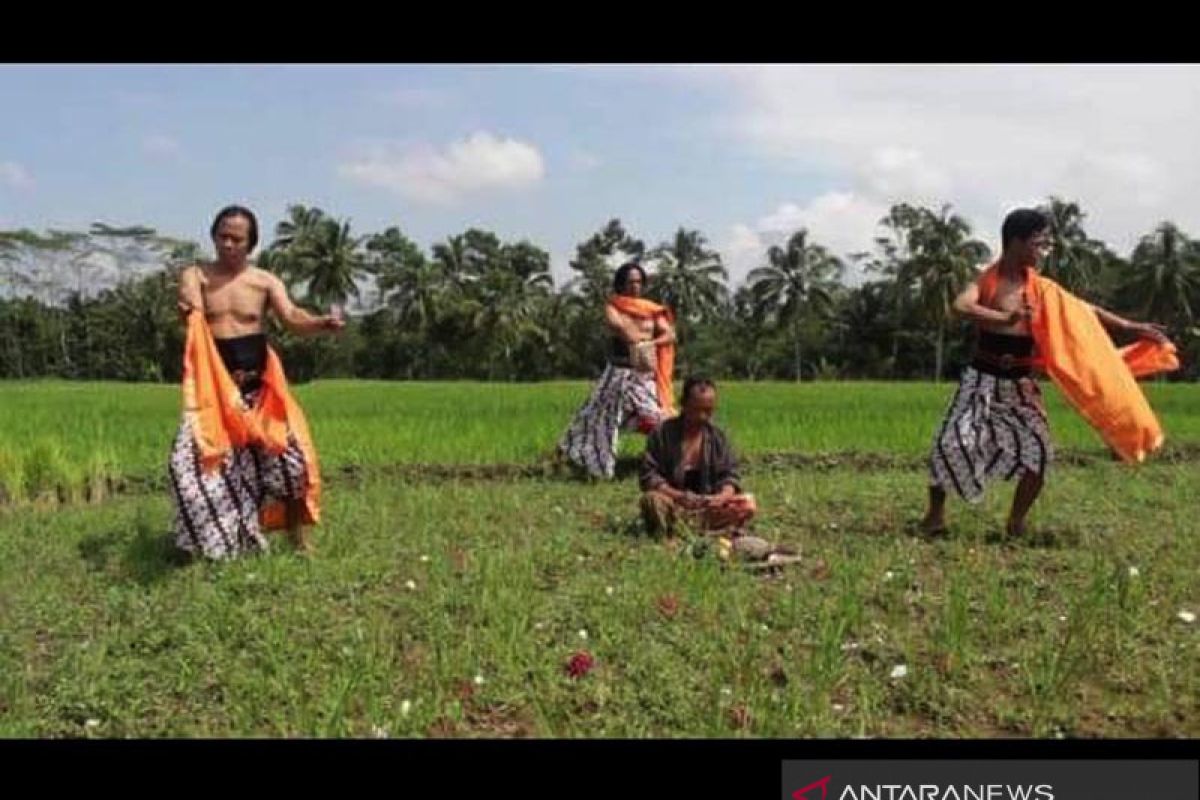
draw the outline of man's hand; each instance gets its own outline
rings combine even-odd
[[[721,508],[729,507],[738,504],[739,500],[737,495],[732,493],[726,494],[722,493],[709,498],[709,504],[714,507]]]
[[[1131,322],[1126,330],[1142,337],[1151,339],[1156,342],[1162,344],[1169,343],[1169,337],[1166,335],[1167,327],[1154,323],[1142,322],[1144,323]]]
[[[1034,309],[1026,303],[1022,308],[1010,312],[1006,320],[1006,324],[1013,325],[1023,322],[1031,323],[1034,315]]]

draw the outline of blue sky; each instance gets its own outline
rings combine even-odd
[[[212,212],[229,201],[249,204],[269,231],[291,202],[316,204],[366,233],[396,224],[423,247],[475,225],[509,239],[528,238],[549,250],[559,277],[576,244],[614,216],[653,246],[679,226],[698,227],[722,253],[736,281],[761,260],[762,250],[800,226],[839,254],[869,248],[878,218],[896,200],[954,204],[992,244],[1005,210],[1056,193],[1077,200],[1089,214],[1088,229],[1124,252],[1163,218],[1200,234],[1200,150],[1192,144],[1200,123],[1200,69],[1194,66],[1080,65],[442,66],[0,65],[0,108],[5,109],[0,150],[0,227],[82,228],[94,221],[143,225],[204,242]]]

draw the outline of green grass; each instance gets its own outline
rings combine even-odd
[[[300,559],[278,538],[269,554],[220,565],[171,566],[167,542],[171,505],[161,489],[108,496],[109,476],[161,470],[176,422],[177,395],[166,387],[24,383],[0,387],[6,412],[17,407],[28,428],[4,414],[0,475],[25,498],[0,510],[0,737],[140,736],[951,737],[1200,736],[1200,626],[1180,620],[1179,611],[1200,612],[1200,535],[1194,522],[1200,474],[1189,461],[1132,468],[1099,459],[1055,468],[1031,520],[1034,537],[1013,547],[995,543],[1012,489],[998,484],[979,508],[952,502],[949,538],[928,542],[905,531],[923,507],[925,479],[917,464],[953,387],[913,385],[730,385],[723,395],[723,423],[748,453],[860,453],[901,456],[899,466],[798,468],[750,459],[744,474],[761,507],[760,534],[801,549],[803,563],[771,579],[638,534],[632,482],[588,484],[560,479],[412,480],[382,467],[398,464],[522,463],[547,451],[586,391],[585,384],[514,386],[327,383],[300,388],[329,475],[315,558]],[[1174,444],[1196,442],[1195,387],[1151,386],[1151,397]],[[1096,438],[1052,398],[1052,423],[1059,444],[1102,453]],[[595,656],[595,669],[576,681],[563,666],[581,648]],[[340,474],[338,463],[380,468]]]
[[[1011,548],[988,541],[1001,522],[1008,491],[994,492],[980,510],[954,506],[952,538],[930,543],[902,532],[923,501],[920,473],[774,472],[751,477],[764,510],[762,534],[801,548],[804,563],[773,580],[631,533],[635,505],[629,484],[582,485],[564,481],[467,482],[411,485],[372,479],[330,490],[316,558],[300,560],[278,539],[271,554],[222,565],[168,566],[165,542],[169,505],[160,495],[127,497],[99,506],[14,513],[0,521],[0,591],[6,623],[0,635],[0,736],[554,736],[1197,736],[1197,630],[1176,618],[1180,609],[1196,609],[1200,557],[1191,498],[1200,480],[1189,466],[1156,466],[1133,472],[1114,464],[1057,471],[1034,518],[1040,539]],[[578,681],[566,677],[562,666],[580,648],[596,656],[596,668]],[[903,663],[907,677],[888,677]]]
[[[305,408],[324,467],[332,473],[345,466],[533,464],[549,455],[575,411],[586,398],[590,386],[582,381],[532,384],[414,383],[323,381],[295,389]],[[161,481],[169,448],[179,421],[179,390],[172,386],[105,383],[0,382],[0,496],[23,501],[60,494],[89,497],[120,478],[140,483]],[[888,383],[730,383],[721,387],[720,421],[744,454],[790,453],[825,454],[854,452],[922,458],[954,389],[954,384]],[[1170,448],[1200,444],[1200,388],[1191,385],[1147,384],[1147,392],[1164,425]],[[1053,433],[1060,448],[1103,454],[1098,436],[1067,407],[1049,383],[1045,385]],[[621,452],[634,455],[640,443],[636,437],[626,437]]]

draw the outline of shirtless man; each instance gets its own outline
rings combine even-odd
[[[920,526],[931,535],[945,531],[945,501],[950,488],[970,503],[983,498],[985,484],[996,478],[1010,479],[1020,476],[1005,529],[1009,538],[1024,534],[1027,515],[1043,486],[1045,472],[1053,455],[1042,394],[1033,376],[1034,346],[1030,325],[1034,312],[1025,293],[1027,270],[1034,269],[1051,246],[1049,217],[1033,209],[1019,209],[1007,215],[1002,227],[1002,248],[995,291],[986,291],[980,280],[973,281],[954,301],[954,312],[975,323],[977,335],[972,363],[964,369],[955,395],[934,440],[930,456],[928,507]],[[1130,321],[1093,305],[1097,317],[1108,329],[1129,332],[1161,341],[1167,340],[1160,326]]]
[[[673,415],[672,380],[675,335],[670,310],[642,297],[646,284],[646,274],[639,264],[630,262],[617,269],[614,278],[614,294],[605,308],[605,321],[610,344],[606,367],[591,396],[577,413],[558,446],[559,453],[570,462],[583,469],[591,476],[613,478],[615,470],[619,430],[634,430],[648,436],[665,417]]]
[[[193,421],[186,410],[170,456],[171,493],[176,506],[174,544],[187,555],[219,559],[267,548],[260,530],[258,512],[267,498],[285,501],[289,536],[302,553],[312,549],[299,509],[307,468],[305,456],[293,431],[288,431],[288,447],[276,456],[257,446],[234,448],[215,472],[201,468]],[[249,264],[248,257],[258,243],[258,223],[251,210],[232,205],[218,212],[210,231],[217,254],[216,263],[189,267],[180,276],[178,309],[185,321],[193,311],[203,313],[224,367],[240,391],[242,402],[251,409],[261,402],[268,349],[264,319],[268,310],[292,332],[302,335],[337,332],[345,325],[338,316],[314,316],[293,304],[280,278]]]

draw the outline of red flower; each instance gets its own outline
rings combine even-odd
[[[751,726],[753,721],[750,713],[743,704],[739,704],[730,708],[727,713],[730,724],[737,729],[745,729]]]
[[[571,678],[577,679],[587,674],[593,667],[595,662],[593,657],[588,651],[578,651],[571,656],[564,669]]]

